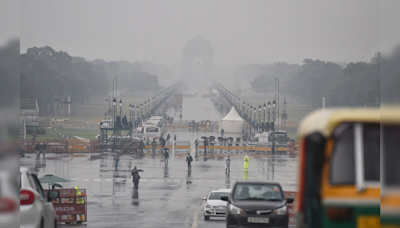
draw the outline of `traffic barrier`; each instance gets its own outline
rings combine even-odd
[[[76,152],[85,153],[89,152],[89,144],[90,143],[79,140],[73,139],[69,139],[71,140],[67,140],[68,148],[68,152]]]
[[[59,197],[53,201],[53,206],[56,213],[57,224],[64,223],[68,224],[74,222],[87,222],[87,198],[86,189],[77,189],[82,195],[76,195],[77,191],[76,189],[51,189],[59,192]],[[45,195],[47,196],[47,192],[51,190],[44,190]]]
[[[294,202],[291,204],[287,204],[287,210],[289,214],[289,226],[295,226],[296,224],[296,213],[297,195],[298,195],[297,192],[291,191],[283,191],[285,198],[285,199],[290,198],[294,199]]]

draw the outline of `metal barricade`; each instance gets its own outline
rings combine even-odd
[[[188,152],[189,154],[191,151],[191,145],[190,141],[176,141],[174,145],[174,155],[179,156],[186,156]]]

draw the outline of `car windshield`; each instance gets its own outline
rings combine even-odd
[[[221,200],[222,195],[223,196],[228,196],[229,198],[230,194],[231,193],[225,192],[211,192],[208,198],[208,200]]]
[[[279,185],[271,184],[238,184],[235,188],[233,196],[233,200],[255,200],[276,201],[281,201],[284,199],[281,188]]]
[[[146,130],[146,132],[159,132],[157,127],[147,127]]]

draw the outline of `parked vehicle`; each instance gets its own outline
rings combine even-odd
[[[287,133],[284,131],[273,131],[268,132],[264,132],[259,134],[257,134],[249,141],[245,144],[249,147],[265,146],[271,148],[272,148],[272,142],[275,141],[275,151],[279,153],[287,153],[289,150],[289,138],[287,137]],[[253,151],[255,150],[251,150],[249,151]]]
[[[399,109],[389,112],[379,109],[370,110],[366,109],[326,109],[313,112],[303,119],[299,128],[299,180],[297,221],[299,227],[316,228],[351,227],[380,227],[383,220],[380,200],[384,198],[380,188],[380,167],[382,146],[381,141],[381,116],[389,115],[393,116],[391,126],[397,126],[397,131],[389,132],[384,137],[397,138],[400,121],[398,113]],[[387,227],[395,227],[400,224],[399,219],[396,225]],[[392,164],[397,165],[397,161]]]
[[[56,214],[51,200],[57,199],[59,195],[58,191],[49,191],[46,197],[39,181],[35,174],[31,173],[27,168],[21,167],[20,170],[20,228],[53,228],[57,227]]]
[[[231,189],[218,189],[220,190],[216,190],[210,191],[210,192],[207,197],[203,197],[203,201],[204,199],[206,201],[204,205],[204,219],[209,221],[210,217],[225,217],[226,213],[226,207],[227,203],[226,201],[222,201],[221,198],[222,196],[226,196],[230,197]]]
[[[20,216],[18,206],[18,181],[15,175],[11,174],[13,173],[9,171],[4,172],[3,169],[0,173],[0,227],[18,227],[16,226],[20,221]]]
[[[293,203],[293,199],[289,197],[286,201],[280,184],[275,182],[257,181],[237,181],[232,190],[231,197],[224,196],[220,197],[223,201],[227,201],[226,218],[226,227],[288,227],[289,217],[287,206],[288,203]]]

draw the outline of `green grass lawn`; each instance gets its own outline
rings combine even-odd
[[[100,132],[99,130],[66,130],[62,130],[61,133],[64,134],[68,135],[72,138],[73,136],[77,136],[85,138],[92,140],[96,140],[95,136],[101,133]],[[40,140],[45,139],[45,140],[50,139],[60,139],[59,135],[58,137],[54,129],[46,129],[46,134],[44,135],[40,135],[40,133],[36,139]],[[27,138],[28,140],[32,139],[32,135],[31,134],[27,134]]]

